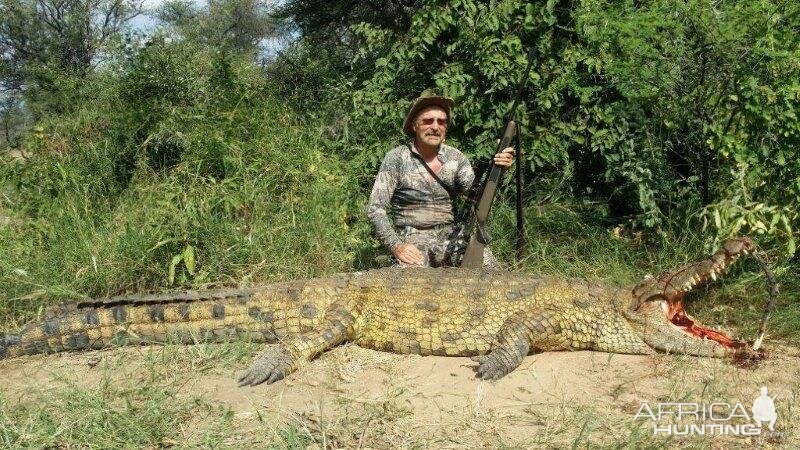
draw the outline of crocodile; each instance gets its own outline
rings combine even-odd
[[[534,352],[564,350],[591,350],[631,354],[671,353],[710,357],[736,356],[751,351],[747,343],[702,325],[684,310],[684,296],[700,285],[716,279],[736,258],[753,250],[752,242],[745,238],[729,239],[711,256],[628,287],[611,287],[589,281],[476,269],[387,268],[272,284],[250,289],[228,289],[79,301],[60,305],[14,334],[5,334],[0,341],[0,359],[34,354],[102,348],[122,344],[217,342],[235,339],[274,343],[237,377],[241,386],[275,382],[323,352],[347,340],[367,348],[403,354],[469,356],[474,358],[477,378],[496,381],[518,367],[526,355]]]

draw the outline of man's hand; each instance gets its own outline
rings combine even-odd
[[[498,153],[494,156],[493,160],[496,165],[504,168],[508,168],[512,165],[514,158],[515,151],[513,147],[507,147]]]
[[[415,245],[408,243],[397,245],[393,252],[395,257],[402,263],[413,265],[423,265],[424,261],[423,255]]]

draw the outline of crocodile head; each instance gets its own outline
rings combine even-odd
[[[708,258],[684,266],[674,271],[664,273],[658,277],[646,279],[631,290],[632,299],[624,314],[634,328],[651,348],[664,352],[716,357],[736,354],[747,351],[749,347],[747,343],[732,338],[721,332],[704,326],[685,311],[683,299],[687,293],[710,280],[716,280],[717,276],[722,273],[741,255],[747,254],[754,249],[750,239],[738,238],[726,241],[720,250]]]

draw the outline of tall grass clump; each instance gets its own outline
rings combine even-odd
[[[109,80],[95,102],[69,117],[54,117],[44,121],[27,136],[22,149],[23,159],[4,159],[1,170],[4,189],[0,211],[5,224],[0,231],[0,290],[9,301],[0,302],[0,314],[6,318],[29,314],[50,300],[86,296],[105,296],[125,292],[222,283],[253,282],[347,270],[353,259],[351,248],[359,243],[365,230],[353,205],[352,176],[337,157],[323,152],[324,137],[319,127],[306,124],[283,105],[249,61],[182,42],[154,38],[144,48],[123,57],[105,75]]]

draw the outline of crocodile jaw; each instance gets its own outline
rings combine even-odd
[[[638,285],[631,291],[632,301],[625,315],[640,331],[645,342],[653,348],[662,351],[707,356],[723,356],[736,353],[749,346],[745,342],[737,340],[717,330],[703,326],[685,311],[683,300],[685,294],[710,280],[716,280],[718,275],[723,274],[738,257],[753,250],[753,244],[745,238],[726,240],[722,249],[706,259],[686,265],[674,271],[665,273],[656,278],[647,279]]]
[[[741,349],[747,346],[745,342],[734,339],[724,333],[702,325],[695,319],[685,311],[682,299],[670,302],[663,302],[661,306],[664,311],[665,318],[669,324],[680,332],[692,338],[707,341],[713,341],[720,345],[726,349],[734,351]]]

